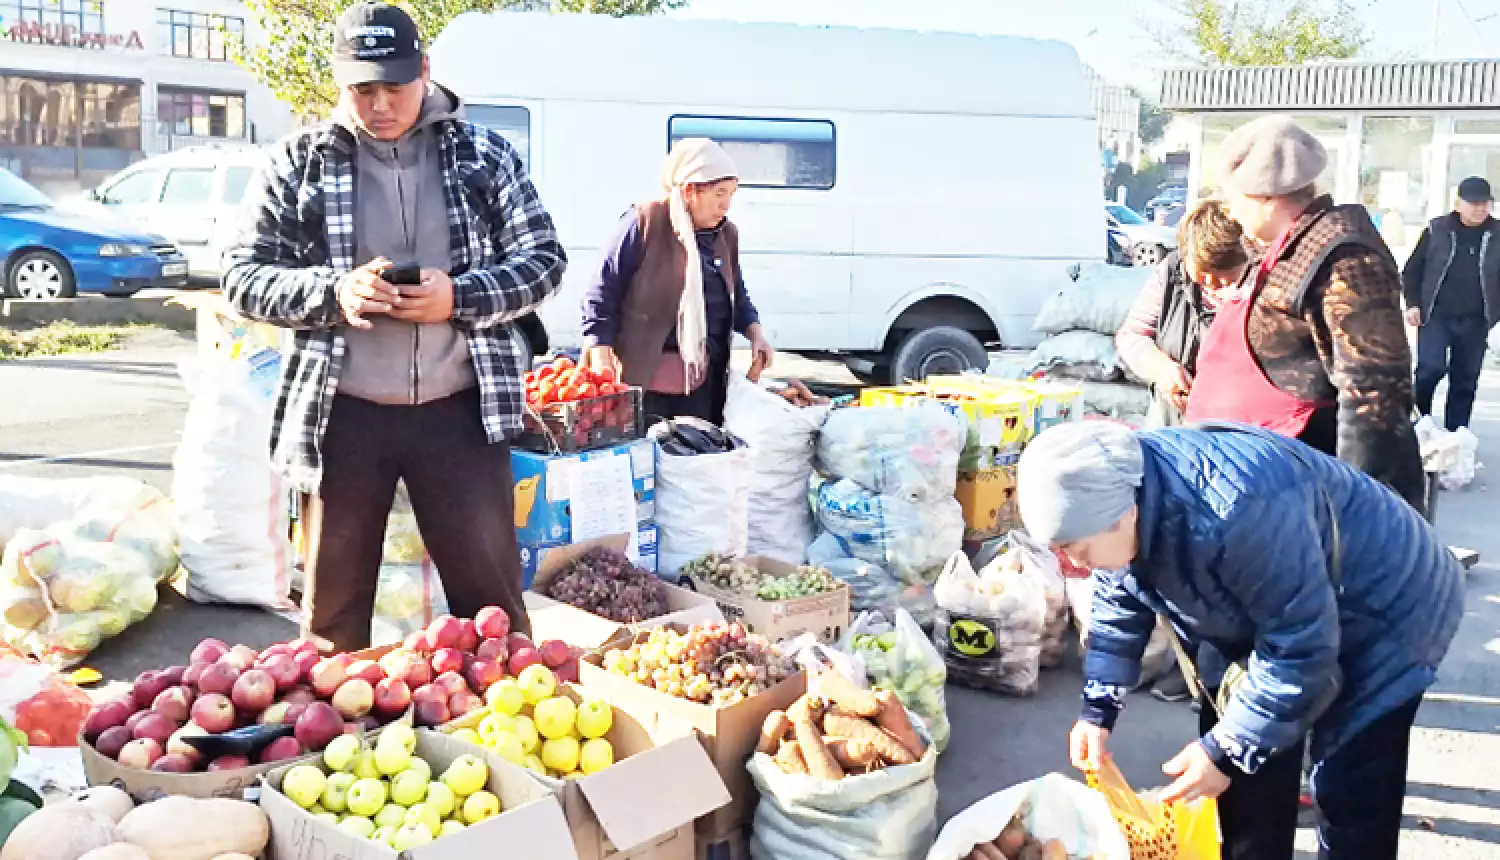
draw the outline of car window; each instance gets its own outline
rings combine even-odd
[[[246,166],[234,166],[226,169],[222,198],[222,202],[234,205],[238,205],[242,200],[249,184],[254,174],[254,168]]]
[[[1148,223],[1133,211],[1127,207],[1118,205],[1110,205],[1106,207],[1108,212],[1122,224],[1136,226]]]
[[[215,172],[211,167],[199,169],[172,169],[168,174],[162,192],[161,201],[165,204],[187,205],[196,204],[205,204],[210,201]]]
[[[103,191],[103,200],[108,203],[135,204],[154,202],[158,199],[158,194],[161,177],[161,170],[141,170],[123,177]]]

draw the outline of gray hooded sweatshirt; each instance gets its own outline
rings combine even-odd
[[[343,115],[335,118],[357,138],[354,234],[358,264],[382,255],[396,264],[415,263],[424,268],[451,270],[449,229],[436,122],[457,118],[460,106],[457,96],[434,84],[425,98],[417,124],[397,141],[374,140]],[[477,385],[466,336],[449,322],[416,325],[381,314],[368,315],[372,328],[341,327],[347,350],[337,388],[343,394],[386,405],[417,405],[446,397]]]

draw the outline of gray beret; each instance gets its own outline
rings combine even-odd
[[[1288,195],[1313,185],[1327,166],[1328,156],[1324,145],[1287,115],[1273,115],[1257,119],[1238,128],[1225,139],[1220,151],[1219,174],[1226,189],[1242,195],[1254,197],[1278,197]]]
[[[1017,504],[1026,531],[1036,540],[1047,545],[1064,544],[1101,534],[1114,526],[1137,502],[1136,493],[1143,479],[1144,461],[1142,449],[1133,429],[1108,421],[1085,421],[1059,425],[1040,434],[1027,446],[1019,460],[1017,475]]]

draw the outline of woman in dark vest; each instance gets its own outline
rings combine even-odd
[[[646,388],[644,410],[649,420],[690,415],[721,424],[733,334],[746,336],[753,350],[751,377],[770,365],[774,355],[744,284],[738,253],[738,231],[726,216],[738,185],[736,166],[720,146],[706,138],[682,139],[672,149],[662,173],[663,198],[634,206],[625,214],[583,301],[584,365],[617,367],[627,383]]]
[[[1154,394],[1150,422],[1156,426],[1180,425],[1193,382],[1202,335],[1214,318],[1218,293],[1242,280],[1248,259],[1239,227],[1216,201],[1204,201],[1195,206],[1181,221],[1178,228],[1179,247],[1158,266],[1155,276],[1139,294],[1115,340],[1121,362],[1137,377],[1149,383]]]

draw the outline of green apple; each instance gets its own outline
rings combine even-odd
[[[404,824],[420,824],[426,826],[432,833],[435,838],[440,835],[441,829],[442,817],[438,812],[437,808],[425,803],[419,803],[407,810]]]
[[[501,809],[500,799],[490,792],[481,790],[473,793],[466,798],[463,805],[463,819],[467,824],[472,825],[499,813]]]
[[[452,835],[465,829],[466,825],[459,821],[453,820],[445,820],[442,824],[440,836],[445,836]]]
[[[395,775],[390,782],[390,795],[392,802],[408,807],[423,801],[427,793],[428,779],[422,773],[412,770],[407,770]]]
[[[580,746],[577,740],[571,736],[547,740],[543,745],[541,752],[541,759],[548,768],[565,774],[576,770],[579,762]]]
[[[357,779],[367,779],[378,780],[383,776],[376,761],[374,751],[366,750],[360,754],[354,767],[353,772]]]
[[[603,738],[590,738],[582,746],[579,758],[579,769],[585,774],[592,774],[611,766],[614,762],[614,753],[613,748],[609,741]]]
[[[356,777],[351,774],[339,772],[327,776],[326,785],[322,798],[322,805],[329,813],[342,813],[346,811],[347,805],[348,792],[357,781]]]
[[[397,831],[392,842],[392,847],[399,852],[408,850],[431,843],[434,839],[433,835],[425,826],[418,824],[416,825],[405,825]]]
[[[425,779],[432,780],[432,770],[430,764],[421,758],[413,757],[408,766],[408,770],[414,771],[422,773]]]
[[[399,722],[388,724],[381,732],[375,748],[390,745],[399,746],[409,754],[415,753],[417,740],[415,730],[409,725]]]
[[[350,813],[360,816],[374,816],[387,803],[387,785],[379,779],[359,779],[348,791],[347,805]]]
[[[311,809],[321,798],[326,786],[327,779],[323,772],[315,766],[306,764],[293,767],[283,778],[282,789],[285,795],[304,809]]]
[[[364,839],[369,839],[375,830],[375,825],[369,818],[357,815],[351,815],[343,818],[338,825],[338,829],[352,834]]]
[[[577,708],[571,699],[560,696],[542,700],[535,705],[533,712],[533,720],[540,734],[549,739],[555,739],[573,735],[576,722]]]
[[[516,680],[507,678],[497,682],[487,689],[485,696],[486,701],[493,713],[511,716],[518,715],[526,703],[525,696]]]
[[[392,743],[382,743],[377,746],[374,752],[374,760],[380,775],[389,776],[401,773],[407,769],[413,756],[399,741]]]
[[[547,775],[547,768],[538,755],[532,754],[525,756],[521,766],[535,773],[542,775]]]
[[[521,739],[512,731],[501,731],[489,740],[489,747],[497,754],[508,761],[520,765],[524,759],[525,753]]]
[[[371,840],[387,846],[388,847],[393,847],[394,839],[398,828],[390,827],[378,827],[370,837]]]
[[[427,786],[425,803],[436,809],[440,817],[448,817],[452,815],[457,805],[457,798],[452,789],[442,782],[434,781]]]
[[[350,734],[342,734],[332,740],[324,750],[323,757],[324,762],[331,771],[352,772],[362,751],[363,744],[358,736]]]
[[[612,708],[609,703],[599,699],[586,699],[578,706],[576,720],[578,731],[585,738],[601,738],[609,731],[612,726],[613,717]]]
[[[557,686],[556,678],[551,669],[542,664],[534,664],[523,669],[516,680],[527,704],[535,705],[542,701],[554,695]]]
[[[489,744],[495,735],[502,731],[513,731],[515,721],[512,716],[504,713],[490,713],[483,718],[478,725],[478,735],[485,744]]]
[[[515,719],[514,732],[521,742],[524,754],[530,754],[537,752],[541,742],[540,735],[532,718],[523,716]]]
[[[484,788],[488,780],[488,766],[475,755],[463,755],[454,760],[442,776],[442,780],[457,796],[466,797]]]
[[[389,828],[393,831],[401,826],[405,822],[406,807],[398,802],[385,804],[374,817],[374,822],[377,828]]]

